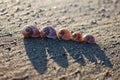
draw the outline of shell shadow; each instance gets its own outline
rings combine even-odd
[[[85,58],[92,62],[96,63],[97,64],[99,59],[101,61],[104,63],[101,65],[104,65],[108,67],[112,67],[113,66],[109,60],[109,59],[104,52],[99,46],[100,45],[94,44],[79,43],[72,41],[66,41],[54,39],[43,39],[40,38],[36,39],[24,39],[24,43],[26,52],[30,60],[34,67],[39,73],[44,74],[47,69],[47,65],[48,61],[47,60],[47,56],[48,56],[52,59],[60,66],[64,68],[67,68],[68,66],[68,55],[67,57],[66,50],[68,54],[73,57],[74,60],[82,66],[85,66],[86,65],[85,60]],[[46,48],[48,49],[46,53]]]
[[[44,47],[44,43],[39,39],[24,39],[24,44],[26,52],[31,62],[34,67],[40,74],[44,74],[47,68],[47,57]]]
[[[64,44],[64,46],[67,51],[68,53],[69,51],[69,53],[75,60],[75,62],[77,62],[83,66],[85,66],[85,62],[84,58],[88,59],[88,60],[97,64],[99,60],[100,61],[104,63],[101,64],[104,65],[107,67],[113,68],[111,67],[113,66],[109,60],[109,59],[104,52],[100,47],[100,46],[96,44],[92,44],[80,43],[68,41],[68,43],[67,41],[65,46]]]
[[[57,39],[44,39],[46,46],[48,49],[48,55],[60,66],[64,68],[67,68],[68,66],[68,62],[67,55],[66,55],[62,45],[61,46],[61,41]]]
[[[47,61],[48,63],[47,58],[47,56],[49,56],[53,59],[54,59],[55,62],[60,66],[64,68],[67,68],[68,66],[68,61],[67,56],[64,51],[63,47],[61,45],[60,41],[55,39],[56,40],[50,39],[45,39],[47,38],[43,39],[40,38],[36,39],[24,39],[24,44],[26,52],[32,64],[37,71],[42,74],[47,70]],[[48,52],[46,54],[46,48],[48,48]]]

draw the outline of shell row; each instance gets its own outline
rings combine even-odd
[[[82,36],[81,32],[74,32],[72,35],[71,32],[69,30],[64,28],[59,30],[60,31],[56,31],[54,27],[50,26],[45,27],[40,30],[35,26],[33,25],[27,25],[25,26],[24,26],[22,30],[22,35],[23,33],[24,38],[36,38],[40,37],[44,38],[47,37],[45,38],[57,39],[55,38],[66,40],[71,40],[79,42],[96,43],[95,42],[95,37],[93,35],[87,34],[83,36]]]

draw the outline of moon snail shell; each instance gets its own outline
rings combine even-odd
[[[83,38],[81,33],[80,32],[76,32],[72,34],[73,38],[73,40],[79,42],[83,42]]]
[[[38,28],[36,26],[32,25],[27,25],[23,27],[22,32],[23,36],[26,38],[35,38],[40,37],[40,32]]]
[[[68,40],[72,40],[72,38],[73,40],[72,35],[68,29],[60,29],[58,33],[58,37],[59,39]]]
[[[95,37],[94,36],[90,34],[87,34],[83,36],[84,41],[88,43],[94,43],[92,44],[97,43],[95,41]]]
[[[57,38],[57,36],[55,28],[51,26],[46,26],[48,27],[44,27],[41,31],[43,37],[45,37],[55,39]]]

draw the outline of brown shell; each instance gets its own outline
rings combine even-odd
[[[60,29],[58,33],[58,37],[59,39],[68,40],[72,40],[73,39],[72,35],[68,29]]]
[[[79,42],[83,42],[83,38],[81,33],[80,32],[76,32],[72,34],[73,38],[73,40]]]

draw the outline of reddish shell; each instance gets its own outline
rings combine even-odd
[[[35,38],[40,37],[41,33],[37,27],[32,25],[27,25],[23,27],[22,32],[23,36],[26,38]]]
[[[87,34],[83,36],[84,41],[88,43],[97,43],[95,41],[95,37],[93,35]]]
[[[55,28],[51,26],[46,26],[48,27],[44,27],[41,31],[43,37],[52,38],[53,39],[57,38],[57,36]]]
[[[59,39],[68,40],[72,40],[72,38],[73,40],[72,35],[68,29],[60,29],[58,33],[58,37]]]
[[[73,38],[73,40],[78,42],[82,42],[83,40],[82,34],[80,32],[76,32],[72,34]]]

